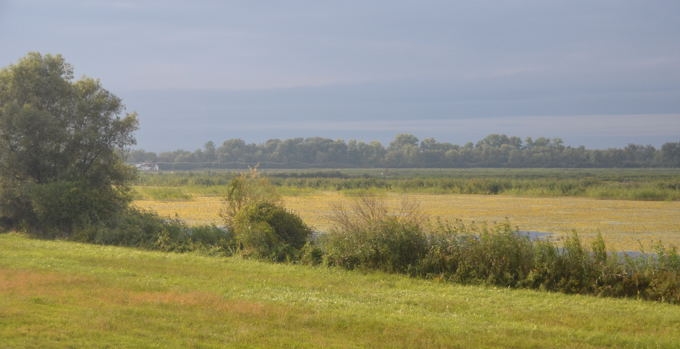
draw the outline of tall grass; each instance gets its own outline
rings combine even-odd
[[[405,193],[510,195],[548,197],[559,197],[566,196],[605,199],[666,201],[680,200],[680,170],[674,169],[449,169],[445,170],[417,169],[380,170],[370,169],[347,169],[343,170],[273,170],[263,171],[274,185],[286,191],[286,195],[313,190],[330,190],[347,192],[358,191],[387,191]],[[238,173],[213,171],[149,174],[142,174],[136,185],[143,187],[164,186],[188,186],[200,191],[200,188],[213,188],[226,185]],[[213,189],[212,193],[216,195],[222,194]]]
[[[136,200],[172,201],[184,201],[192,199],[192,195],[188,193],[181,187],[168,187],[146,186],[139,186],[134,188],[133,197]]]
[[[653,254],[644,254],[634,257],[608,251],[601,235],[597,237],[587,249],[575,232],[560,242],[532,239],[512,228],[509,222],[491,225],[483,224],[465,224],[461,221],[439,223],[427,233],[424,224],[425,220],[411,210],[392,213],[378,200],[364,197],[359,199],[351,209],[338,208],[331,219],[335,224],[328,237],[317,242],[321,250],[325,250],[325,260],[328,265],[352,269],[376,270],[450,281],[467,284],[480,284],[516,288],[531,288],[551,291],[614,297],[626,297],[675,303],[680,303],[680,258],[675,247],[666,248],[659,242]]]

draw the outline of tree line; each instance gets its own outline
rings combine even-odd
[[[218,146],[212,141],[207,142],[203,147],[192,152],[184,150],[158,153],[135,149],[126,155],[129,163],[154,163],[167,170],[186,170],[202,168],[245,168],[258,164],[263,168],[348,168],[352,167],[371,168],[460,168],[497,167],[520,168],[524,167],[547,168],[625,168],[656,167],[680,167],[680,142],[665,143],[660,149],[650,145],[630,144],[623,148],[589,149],[583,146],[576,147],[568,146],[559,138],[522,138],[500,134],[492,134],[475,143],[469,142],[463,145],[441,142],[433,138],[419,139],[411,134],[399,134],[386,146],[377,141],[367,142],[355,140],[344,141],[318,137],[281,139],[271,139],[263,143],[247,143],[241,139],[228,139]]]

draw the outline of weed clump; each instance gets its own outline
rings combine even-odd
[[[383,202],[373,197],[363,196],[350,209],[337,205],[330,219],[335,224],[328,237],[326,245],[327,249],[326,261],[328,265],[335,265],[348,269],[368,269],[399,273],[411,273],[426,253],[427,245],[427,240],[422,227],[422,216],[413,202],[403,202],[400,211],[395,214],[391,214]]]
[[[520,233],[507,222],[492,225],[482,224],[465,224],[461,221],[438,222],[427,229],[425,217],[414,210],[415,204],[403,205],[401,211],[393,213],[376,197],[360,197],[351,208],[337,207],[331,220],[335,225],[326,238],[319,241],[315,247],[323,252],[326,265],[348,269],[375,270],[467,284],[481,284],[504,287],[534,289],[572,294],[581,294],[612,297],[630,297],[674,303],[680,303],[680,257],[674,247],[668,249],[659,243],[653,253],[632,256],[607,251],[604,239],[599,235],[588,249],[575,232],[562,241],[534,239]]]

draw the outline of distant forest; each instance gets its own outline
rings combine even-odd
[[[194,151],[178,150],[170,152],[155,153],[142,150],[132,150],[127,155],[127,162],[152,164],[161,170],[178,170],[243,168],[258,165],[262,168],[481,168],[485,167],[504,168],[520,168],[524,167],[543,168],[605,168],[680,167],[680,142],[666,143],[659,149],[649,145],[630,144],[623,148],[599,149],[565,146],[560,138],[521,138],[494,133],[477,142],[462,145],[440,142],[432,138],[420,140],[412,134],[398,134],[387,147],[376,141],[367,143],[355,140],[345,141],[317,137],[284,139],[272,139],[260,144],[247,143],[240,139],[228,139],[218,146],[212,141],[206,143],[203,148]]]

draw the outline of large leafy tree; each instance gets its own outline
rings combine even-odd
[[[98,80],[85,77],[74,81],[72,67],[59,55],[42,55],[38,53],[30,53],[15,64],[0,70],[0,218],[7,229],[22,229],[44,237],[69,236],[80,228],[103,224],[123,211],[129,202],[127,182],[134,177],[134,170],[123,163],[122,155],[127,148],[135,143],[133,134],[138,124],[135,113],[127,114],[120,98],[103,88]]]

